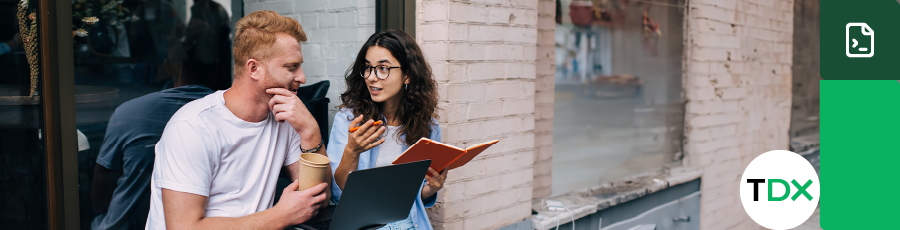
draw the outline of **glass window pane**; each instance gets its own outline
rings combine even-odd
[[[215,91],[230,87],[232,78],[230,0],[76,0],[72,2],[73,15],[76,106],[76,126],[78,133],[78,162],[81,229],[144,229],[150,202],[150,179],[154,158],[154,147],[170,117],[183,105]]]
[[[25,42],[35,36],[37,27],[30,27],[32,20],[27,17],[38,8],[37,1],[32,1],[19,15],[20,1],[0,1],[0,70],[0,133],[0,226],[7,229],[47,229],[47,209],[46,164],[44,144],[41,132],[43,128],[41,92],[36,78],[32,78],[31,69],[39,67],[36,45],[33,41],[29,44]],[[19,18],[27,25],[21,29]],[[31,64],[28,57],[32,57]]]
[[[596,20],[591,2],[577,2],[561,0],[563,24],[556,24],[556,50],[555,99],[554,105],[552,194],[557,195],[594,186],[641,172],[658,168],[665,164],[680,160],[684,110],[681,87],[683,44],[682,32],[683,8],[675,6],[684,4],[679,0],[668,1],[669,5],[611,1],[604,3],[602,17]]]

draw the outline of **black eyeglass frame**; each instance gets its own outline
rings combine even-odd
[[[381,65],[373,66],[363,65],[364,70],[360,72],[361,77],[366,78],[367,78],[366,73],[373,74],[371,73],[376,70],[375,69],[380,67],[387,68],[388,68],[388,70],[387,75],[383,78],[379,77],[379,74],[376,72],[374,73],[376,77],[377,78],[381,80],[386,80],[390,75],[392,69],[399,68],[403,68],[400,66],[394,66],[396,67]]]

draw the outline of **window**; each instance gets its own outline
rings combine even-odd
[[[397,29],[402,30],[415,38],[415,27],[416,23],[415,18],[415,0],[376,0],[376,31],[383,31],[389,29]]]
[[[38,48],[33,41],[34,36],[38,36],[38,28],[29,26],[34,19],[27,19],[43,4],[33,1],[20,11],[20,1],[1,1],[0,6],[0,70],[0,107],[0,221],[5,229],[47,229],[47,205],[48,205],[45,144],[46,137],[42,131],[46,129],[43,118],[44,94],[40,81],[41,77],[39,69],[40,64]],[[25,22],[24,29],[19,23]]]
[[[231,56],[232,0],[165,0],[123,1],[80,0],[72,2],[73,23],[74,87],[76,97],[75,118],[78,140],[77,167],[78,177],[80,229],[89,229],[93,226],[119,226],[130,229],[144,229],[150,202],[149,175],[153,168],[154,146],[171,115],[183,104],[217,90],[227,89],[231,86],[233,61]],[[179,100],[162,100],[160,94],[152,94],[163,90],[177,96]],[[191,98],[186,97],[188,87],[193,87]],[[126,178],[127,184],[117,183],[118,178]]]
[[[562,22],[556,26],[556,60],[553,144],[553,196],[597,185],[626,176],[653,169],[681,159],[684,109],[682,94],[682,73],[684,0],[650,1],[607,1],[599,2],[560,0]]]

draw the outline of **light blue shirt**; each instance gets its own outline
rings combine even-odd
[[[349,125],[355,117],[351,109],[343,108],[335,115],[327,148],[327,154],[330,159],[332,174],[337,168],[340,163],[348,138],[348,131]],[[423,200],[420,195],[418,195],[411,210],[409,217],[413,222],[416,229],[425,230],[433,230],[432,226],[424,208],[430,208],[435,204],[437,193],[436,194]],[[378,156],[379,145],[369,150],[362,152],[359,157],[358,171],[374,167]],[[431,127],[432,130],[429,139],[440,142],[441,138],[441,131],[437,121],[434,120]],[[332,201],[338,203],[343,192],[334,180],[331,189],[332,187]],[[404,143],[402,147],[401,151],[405,151],[410,147]],[[405,134],[400,136],[400,140],[405,140]],[[427,181],[423,180],[422,187]],[[419,191],[417,194],[421,193],[421,185]]]

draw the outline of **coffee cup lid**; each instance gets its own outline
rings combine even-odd
[[[312,153],[302,153],[300,157],[300,161],[303,162],[307,163],[309,165],[328,165],[330,160],[326,157],[320,154]]]

